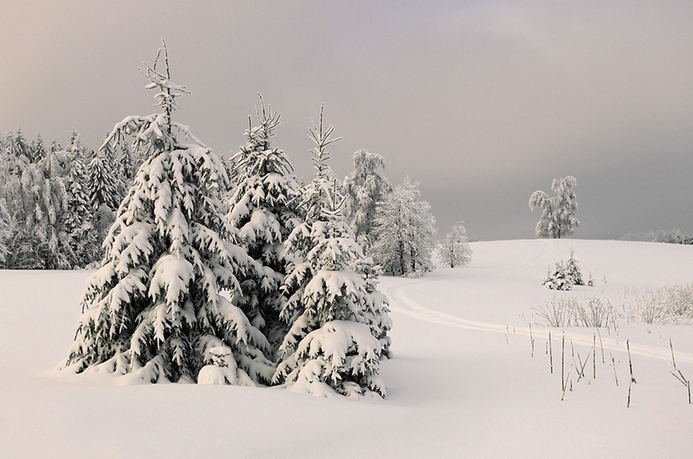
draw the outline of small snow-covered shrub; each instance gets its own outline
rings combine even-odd
[[[256,386],[244,370],[238,368],[231,349],[226,346],[217,346],[210,348],[207,352],[206,365],[200,370],[197,380],[198,384],[219,385],[231,385]]]
[[[567,291],[571,289],[573,285],[572,280],[567,275],[564,263],[562,262],[557,262],[553,270],[549,269],[546,276],[541,283],[542,287],[552,290]]]
[[[541,286],[553,290],[557,290],[566,291],[571,289],[573,285],[585,285],[580,269],[578,265],[578,261],[574,258],[574,251],[571,247],[570,252],[570,256],[567,262],[560,261],[556,263],[553,271],[549,268],[547,275],[542,281]],[[588,282],[588,286],[592,286],[594,284]]]

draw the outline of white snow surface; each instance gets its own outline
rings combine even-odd
[[[393,359],[381,362],[381,375],[389,394],[385,400],[314,397],[276,388],[188,384],[122,385],[123,378],[106,374],[71,375],[53,370],[68,353],[80,313],[79,299],[90,272],[0,271],[0,458],[143,458],[148,457],[319,458],[620,458],[693,458],[693,406],[688,404],[685,387],[668,372],[672,369],[669,337],[673,343],[677,366],[688,379],[693,378],[693,325],[621,323],[618,332],[601,330],[606,363],[602,363],[598,347],[595,380],[591,361],[586,365],[585,378],[578,382],[571,367],[573,389],[561,402],[560,355],[562,333],[584,360],[593,342],[594,329],[551,329],[554,373],[550,374],[546,329],[531,309],[558,295],[597,296],[617,306],[627,301],[626,288],[644,289],[693,282],[693,246],[613,241],[554,240],[525,240],[472,243],[473,259],[468,268],[440,268],[420,279],[381,278],[380,289],[389,296],[394,324],[391,334]],[[595,287],[577,287],[568,293],[545,290],[538,286],[549,265],[568,258],[572,246],[585,278],[591,271]],[[626,408],[628,385],[626,339],[630,340],[634,375],[630,408]],[[620,386],[616,387],[609,354],[614,356]],[[534,356],[530,356],[529,322],[536,342]]]

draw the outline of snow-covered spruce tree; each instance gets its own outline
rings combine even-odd
[[[274,354],[282,340],[286,331],[283,322],[278,319],[284,303],[284,297],[280,291],[280,287],[286,275],[287,263],[284,254],[284,242],[301,219],[299,211],[300,195],[298,184],[290,174],[293,170],[287,155],[280,149],[271,147],[270,140],[280,121],[280,114],[272,112],[271,107],[266,108],[260,95],[261,110],[257,114],[260,125],[255,127],[250,126],[244,133],[247,143],[231,158],[239,180],[230,201],[229,223],[239,230],[239,243],[258,264],[237,276],[243,293],[234,301],[246,314],[250,321],[268,337]]]
[[[472,252],[463,222],[457,222],[452,228],[440,245],[438,251],[438,256],[441,262],[452,268],[460,266],[466,266],[471,262],[472,256]]]
[[[574,250],[570,247],[570,256],[568,260],[565,265],[565,271],[566,275],[570,280],[573,285],[584,285],[584,280],[577,261],[574,257]]]
[[[47,154],[42,138],[40,134],[38,134],[36,139],[32,143],[29,148],[28,152],[30,161],[35,163],[45,158]]]
[[[382,267],[385,273],[404,276],[417,276],[432,269],[432,263],[431,259],[436,231],[435,226],[435,219],[431,213],[430,204],[420,199],[420,194],[417,183],[411,183],[407,176],[403,184],[395,186],[393,192],[387,195],[383,201],[378,204],[375,219],[375,242],[371,249],[374,260]]]
[[[579,226],[579,221],[575,215],[577,211],[578,207],[575,194],[573,190],[577,183],[575,178],[571,176],[553,180],[552,185],[553,197],[549,197],[546,193],[540,190],[535,191],[531,196],[529,202],[529,206],[532,211],[537,207],[542,209],[542,216],[536,227],[536,235],[545,238],[551,237],[558,238],[571,235],[575,228]]]
[[[122,198],[120,194],[121,187],[119,181],[115,175],[115,169],[112,160],[114,147],[109,141],[105,140],[101,148],[93,156],[87,167],[87,186],[91,204],[94,210],[104,205],[113,211],[117,210]]]
[[[556,262],[555,266],[553,270],[549,267],[546,277],[542,280],[541,285],[543,287],[552,290],[567,291],[571,289],[573,285],[572,279],[567,276],[564,263],[562,262]]]
[[[260,331],[251,325],[243,312],[221,294],[226,289],[232,298],[240,289],[235,275],[254,263],[241,248],[229,241],[235,240],[235,232],[220,213],[219,188],[227,178],[219,158],[191,134],[188,127],[171,120],[176,98],[188,89],[171,82],[166,48],[164,43],[165,74],[157,70],[161,49],[152,67],[146,66],[142,73],[149,79],[148,89],[157,89],[156,100],[163,112],[145,116],[129,116],[116,125],[107,143],[116,144],[130,135],[134,136],[133,148],[147,158],[138,171],[134,182],[119,208],[117,217],[104,243],[106,253],[100,269],[90,278],[82,300],[84,313],[78,323],[76,337],[65,364],[66,369],[81,372],[90,367],[148,382],[169,381],[196,381],[200,370],[209,359],[210,349],[224,345],[230,348],[236,363],[237,381],[269,382],[274,372],[274,366],[268,358],[269,344]]]
[[[8,246],[9,241],[12,235],[13,221],[7,209],[4,198],[0,197],[0,268],[5,268],[6,266],[7,254],[9,249]]]
[[[99,234],[95,229],[93,223],[94,212],[86,189],[87,175],[81,152],[76,149],[72,148],[67,152],[71,159],[69,171],[66,178],[66,185],[68,198],[67,213],[64,223],[64,228],[69,237],[71,247],[74,253],[77,267],[85,267],[91,263],[101,260],[102,256],[100,244],[104,237],[98,238]]]
[[[355,235],[356,240],[363,249],[365,253],[369,253],[373,240],[373,228],[377,203],[383,200],[385,196],[392,191],[392,187],[388,180],[382,175],[385,165],[384,159],[381,155],[361,149],[353,154],[353,172],[344,179],[343,190],[345,195],[344,212],[346,218]]]
[[[28,161],[30,157],[29,146],[27,142],[22,133],[21,129],[18,129],[15,135],[8,134],[7,141],[8,139],[8,147],[11,153],[17,158],[25,157]]]
[[[316,145],[312,152],[316,176],[304,189],[305,221],[294,229],[286,243],[288,255],[294,257],[283,288],[289,298],[280,315],[289,325],[289,330],[279,350],[279,364],[273,381],[277,384],[285,384],[293,390],[324,396],[344,395],[355,396],[375,393],[384,396],[385,389],[379,374],[379,363],[382,347],[378,337],[384,331],[376,329],[387,320],[378,320],[378,314],[387,315],[387,305],[381,302],[382,298],[369,291],[375,284],[364,275],[354,270],[359,264],[368,262],[341,212],[342,199],[339,195],[339,186],[327,162],[330,156],[327,147],[341,138],[331,138],[334,127],[323,128],[323,106],[321,110],[319,124],[311,128],[311,137]]]

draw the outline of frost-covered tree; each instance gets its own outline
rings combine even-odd
[[[42,138],[40,134],[38,134],[36,139],[33,141],[28,150],[29,160],[34,163],[39,161],[46,157],[47,153]]]
[[[65,180],[68,198],[68,209],[64,224],[65,231],[69,237],[71,247],[74,253],[77,266],[84,267],[101,259],[102,255],[100,245],[103,240],[105,233],[100,234],[95,230],[93,222],[94,212],[87,191],[87,172],[80,152],[72,148],[68,153],[71,158],[69,171]],[[109,224],[113,221],[111,217]]]
[[[311,137],[317,146],[312,150],[312,158],[316,172],[315,177],[304,190],[304,204],[306,208],[306,220],[294,229],[286,243],[287,253],[294,258],[284,285],[288,300],[280,315],[289,324],[289,330],[279,350],[279,363],[274,379],[275,383],[287,385],[293,390],[325,396],[341,395],[354,396],[374,393],[385,396],[385,389],[379,374],[379,362],[382,351],[380,335],[387,332],[377,327],[389,327],[387,308],[382,296],[374,295],[375,285],[373,278],[368,279],[360,265],[369,264],[340,210],[344,200],[339,195],[339,186],[327,162],[330,156],[327,147],[341,138],[331,138],[335,128],[323,126],[323,107],[321,107],[320,120],[311,130]]]
[[[22,133],[21,129],[18,129],[15,135],[8,134],[8,147],[11,153],[17,158],[25,157],[28,161],[30,157],[29,146],[27,142]]]
[[[473,252],[470,246],[465,227],[463,226],[463,222],[457,222],[452,228],[440,245],[438,251],[438,256],[441,262],[452,268],[460,266],[467,266],[471,261]]]
[[[287,271],[287,262],[284,255],[284,241],[300,221],[299,204],[300,194],[298,185],[291,175],[293,169],[286,154],[280,149],[271,147],[270,141],[280,121],[280,114],[272,112],[271,107],[266,108],[260,95],[261,110],[257,113],[260,125],[255,127],[250,126],[244,133],[247,143],[231,158],[239,181],[230,200],[229,223],[239,230],[240,244],[258,264],[238,275],[242,291],[236,302],[244,311],[253,325],[263,331],[272,344],[274,353],[283,338],[285,331],[283,323],[278,318],[284,303],[284,297],[279,290]]]
[[[6,205],[4,198],[0,197],[0,268],[6,267],[7,254],[9,250],[8,244],[12,234],[13,222]]]
[[[91,204],[94,209],[98,209],[103,204],[113,211],[117,210],[122,198],[120,194],[120,184],[115,175],[115,170],[112,159],[114,147],[110,142],[104,141],[102,147],[93,156],[87,167],[87,185]]]
[[[344,211],[345,216],[356,237],[356,240],[366,253],[370,253],[370,248],[373,242],[373,228],[377,203],[383,200],[385,196],[392,191],[392,186],[382,173],[385,167],[385,162],[381,155],[362,149],[353,154],[353,172],[344,179],[343,188],[345,196]]]
[[[433,266],[431,258],[435,243],[435,219],[431,212],[430,204],[426,201],[420,199],[420,193],[417,182],[412,184],[408,176],[402,185],[395,186],[393,192],[386,196],[384,200],[378,204],[375,219],[375,242],[371,250],[374,259],[383,269],[385,273],[404,276],[415,276],[431,270]]]
[[[540,190],[535,191],[531,196],[529,202],[529,206],[532,211],[536,208],[542,208],[542,216],[536,227],[536,235],[545,238],[551,237],[558,238],[571,235],[575,228],[579,226],[579,221],[575,215],[577,211],[578,207],[575,194],[573,190],[577,183],[575,178],[571,176],[553,180],[552,185],[553,197],[549,197],[546,193]]]
[[[116,125],[105,143],[112,145],[134,136],[133,150],[146,157],[118,211],[117,216],[104,243],[105,253],[101,268],[90,278],[82,299],[83,315],[78,323],[76,337],[64,366],[79,373],[91,367],[149,382],[168,381],[196,381],[201,368],[209,361],[212,349],[226,345],[231,351],[240,376],[237,381],[269,382],[275,367],[268,358],[269,344],[261,332],[251,324],[243,312],[222,294],[226,290],[231,299],[241,290],[235,275],[254,263],[242,249],[230,241],[236,240],[236,233],[220,212],[219,190],[227,178],[219,157],[192,135],[188,127],[171,120],[176,98],[188,89],[171,81],[165,44],[153,63],[142,72],[150,80],[146,88],[158,90],[155,99],[163,112],[146,116],[129,116]],[[165,62],[165,72],[157,71],[157,63],[162,56]]]
[[[19,157],[19,175],[6,186],[5,196],[9,212],[15,221],[7,263],[8,267],[19,269],[70,269],[72,257],[67,236],[63,228],[63,223],[67,210],[67,195],[63,179],[64,175],[63,162],[50,155],[36,163],[29,162],[26,156]]]

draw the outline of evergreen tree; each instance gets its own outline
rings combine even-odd
[[[356,237],[356,240],[368,254],[373,241],[373,228],[377,203],[383,200],[385,196],[392,191],[392,187],[386,178],[380,173],[385,167],[384,159],[381,155],[362,149],[353,154],[353,172],[344,179],[343,187],[346,198],[344,205],[344,214]]]
[[[76,266],[84,267],[101,259],[102,255],[100,245],[104,235],[96,231],[92,222],[94,213],[86,188],[87,178],[86,169],[81,156],[74,149],[67,153],[72,157],[69,173],[66,178],[66,183],[68,199],[68,211],[64,222],[65,232],[69,235],[71,247],[75,255]]]
[[[280,115],[266,109],[260,96],[261,111],[258,115],[260,126],[250,127],[245,132],[246,144],[232,158],[239,181],[230,200],[229,223],[239,230],[240,244],[258,264],[238,276],[243,294],[235,302],[243,309],[253,325],[262,330],[272,343],[274,352],[281,341],[285,331],[279,317],[285,299],[279,290],[287,271],[287,262],[284,256],[284,242],[300,220],[298,209],[299,193],[298,185],[291,175],[293,169],[286,154],[282,150],[271,147],[270,140],[280,121]]]
[[[330,156],[327,146],[341,139],[331,139],[334,127],[323,128],[323,109],[321,108],[319,124],[311,129],[311,136],[316,145],[312,152],[316,176],[305,190],[306,220],[294,229],[286,243],[287,253],[296,259],[291,265],[284,286],[288,299],[280,315],[289,324],[289,330],[279,350],[279,363],[273,382],[287,384],[291,389],[324,396],[338,394],[352,396],[374,393],[385,396],[385,388],[378,374],[382,345],[378,338],[385,331],[377,328],[386,321],[387,308],[382,302],[384,297],[373,295],[374,282],[354,269],[368,262],[340,210],[344,200],[339,195],[337,181],[327,163]]]
[[[471,262],[472,252],[463,222],[458,222],[453,226],[451,230],[446,236],[439,248],[438,256],[442,263],[452,268],[460,266],[466,266]]]
[[[570,247],[570,256],[568,260],[565,265],[566,276],[568,277],[573,285],[584,285],[584,280],[577,261],[574,257],[574,250]]]
[[[377,207],[375,222],[375,242],[372,248],[372,254],[375,261],[382,266],[384,272],[394,275],[409,276],[416,276],[431,270],[433,266],[431,260],[436,232],[435,225],[435,219],[431,213],[430,204],[420,199],[420,192],[418,188],[418,183],[411,183],[408,176],[402,185],[397,185],[394,189]]]
[[[121,182],[123,183],[125,189],[129,188],[135,176],[135,174],[140,164],[135,162],[129,145],[125,142],[121,142],[118,146],[118,151],[117,172]]]
[[[195,381],[214,347],[225,346],[231,349],[239,377],[236,382],[269,381],[275,368],[265,354],[269,352],[269,343],[259,330],[250,324],[244,313],[221,294],[225,289],[232,298],[241,290],[235,275],[254,264],[243,249],[228,241],[235,240],[235,233],[220,213],[219,189],[227,178],[217,156],[192,135],[188,127],[171,120],[176,98],[188,89],[171,82],[166,48],[164,43],[165,74],[157,70],[161,49],[152,67],[148,66],[144,72],[150,81],[146,88],[158,89],[155,99],[163,112],[147,116],[131,116],[118,123],[105,143],[115,145],[131,134],[134,138],[133,149],[147,158],[140,168],[104,243],[106,253],[101,267],[89,280],[82,302],[84,313],[78,324],[76,337],[65,365],[78,373],[94,365],[116,374],[131,374],[133,378],[151,382],[163,381]]]
[[[93,156],[87,167],[88,175],[88,179],[87,183],[91,205],[95,210],[104,205],[113,211],[117,210],[122,197],[119,191],[120,187],[119,182],[114,173],[114,167],[112,162],[113,152],[113,147],[110,142],[105,141],[100,149]]]
[[[541,282],[542,287],[552,290],[567,291],[571,289],[573,285],[572,279],[567,275],[564,263],[562,262],[556,262],[555,266],[553,270],[549,267],[546,277]]]
[[[552,185],[553,197],[549,197],[546,193],[540,190],[535,191],[531,196],[529,202],[529,206],[532,211],[537,207],[542,209],[542,216],[536,227],[536,235],[545,238],[551,237],[558,238],[571,235],[580,223],[575,215],[578,208],[574,191],[573,190],[577,183],[575,178],[571,176],[553,180]]]
[[[43,141],[39,133],[36,139],[32,143],[28,150],[29,156],[29,160],[35,163],[45,158],[47,154],[45,148]]]
[[[0,268],[6,268],[7,255],[9,250],[8,244],[12,235],[13,221],[7,209],[4,198],[0,197]]]
[[[17,158],[23,157],[29,159],[30,157],[29,148],[21,130],[19,128],[14,136],[8,134],[8,146],[12,154]]]

